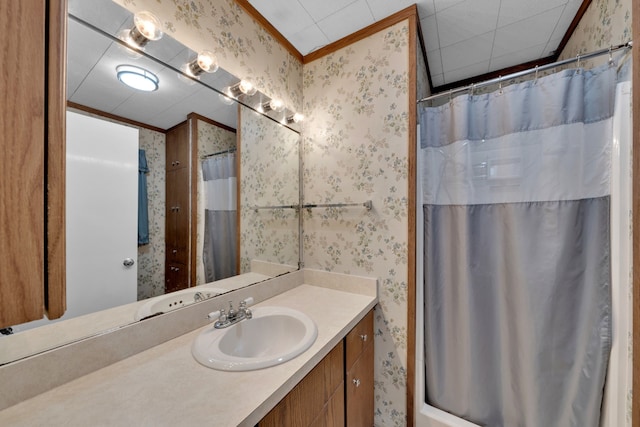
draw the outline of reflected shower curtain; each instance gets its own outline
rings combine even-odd
[[[236,230],[237,214],[237,192],[236,157],[235,153],[226,153],[202,160],[202,169],[204,184],[204,241],[203,256],[204,271],[206,283],[236,275],[237,234]]]
[[[608,66],[591,71],[568,70],[481,96],[460,96],[439,107],[423,107],[419,110],[421,127],[420,167],[424,217],[425,374],[427,403],[482,426],[565,427],[598,427],[611,338],[609,176],[616,69]]]

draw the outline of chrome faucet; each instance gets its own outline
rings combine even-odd
[[[205,300],[205,297],[202,292],[196,292],[194,295],[194,302],[199,302]]]
[[[209,319],[218,318],[214,324],[214,328],[219,329],[225,328],[237,323],[245,319],[252,319],[252,311],[246,306],[254,301],[251,297],[240,302],[238,310],[234,309],[231,301],[229,301],[229,308],[227,313],[224,308],[216,312],[210,313],[208,316]]]

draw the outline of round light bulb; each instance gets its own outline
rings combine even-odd
[[[282,100],[274,98],[269,103],[270,108],[275,111],[278,112],[280,112],[284,110],[284,103]]]
[[[151,40],[157,40],[161,38],[163,34],[161,30],[161,25],[160,21],[153,13],[146,11],[137,12],[134,16],[134,24],[136,28],[146,39]]]
[[[210,73],[217,71],[218,65],[217,59],[213,52],[207,50],[199,53],[197,59],[197,63],[200,68],[205,72]]]
[[[300,113],[295,113],[293,116],[293,120],[295,123],[299,123],[303,121],[304,119],[304,115]]]
[[[248,96],[250,96],[254,95],[257,91],[257,89],[250,81],[246,80],[241,80],[240,85],[239,83],[239,88],[241,92]]]

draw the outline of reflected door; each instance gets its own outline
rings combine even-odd
[[[68,111],[67,116],[67,292],[68,310],[64,317],[68,318],[137,301],[137,222],[138,200],[138,130],[133,128],[74,113]]]

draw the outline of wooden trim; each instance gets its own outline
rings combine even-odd
[[[198,176],[197,172],[198,164],[198,126],[196,118],[193,114],[189,114],[187,119],[188,125],[188,135],[190,159],[189,161],[190,187],[190,200],[189,204],[190,212],[190,222],[189,226],[190,231],[189,252],[189,287],[196,286],[197,259],[196,255],[197,251],[197,215],[198,211],[197,198],[197,190]]]
[[[280,32],[250,4],[248,0],[235,0],[236,3],[251,17],[270,34],[293,56],[299,61],[303,62],[303,56]]]
[[[190,112],[187,117],[197,119],[205,122],[211,125],[221,128],[230,132],[236,133],[236,129],[233,128],[224,124],[218,122],[212,119],[206,117],[194,112]]]
[[[304,56],[302,60],[303,64],[309,63],[354,43],[370,36],[384,29],[394,25],[411,17],[417,18],[417,7],[415,4],[406,8],[368,26],[339,40],[321,48]]]
[[[417,71],[419,22],[415,13],[409,17],[409,76],[408,87],[409,119],[408,158],[408,180],[408,266],[407,325],[407,353],[406,408],[407,426],[412,427],[415,422],[414,404],[415,388],[416,312],[416,207],[417,193],[416,184],[417,162],[416,156],[417,142],[417,99],[418,95],[417,78]]]
[[[241,142],[242,108],[241,104],[237,102],[237,125],[238,127],[236,135],[236,170],[237,200],[236,213],[237,211],[236,220],[236,240],[237,244],[236,253],[236,274],[241,274],[241,251],[242,253],[241,228],[242,224],[241,219],[241,180],[242,176],[241,161],[241,152],[242,146]]]
[[[164,129],[133,120],[124,117],[109,113],[80,104],[71,101],[67,101],[67,107],[82,111],[109,119],[117,121],[137,127],[143,128],[157,132],[165,134],[171,129]],[[172,129],[180,125],[181,123],[171,128]]]
[[[66,205],[65,201],[66,149],[66,70],[67,28],[67,0],[49,0],[47,13],[49,21],[48,29],[47,76],[47,121],[46,154],[46,190],[45,194],[46,204],[46,246],[45,261],[46,265],[45,288],[45,306],[48,319],[60,318],[66,310],[66,229],[65,225]]]
[[[633,128],[632,157],[633,179],[632,189],[633,235],[633,276],[632,280],[633,286],[633,301],[632,305],[633,317],[633,361],[632,370],[633,374],[632,421],[633,427],[640,427],[640,108],[635,108],[640,106],[640,54],[635,46],[632,51],[633,71],[632,82]],[[632,37],[634,41],[640,40],[640,2],[632,1],[632,14],[634,18],[632,24]]]

